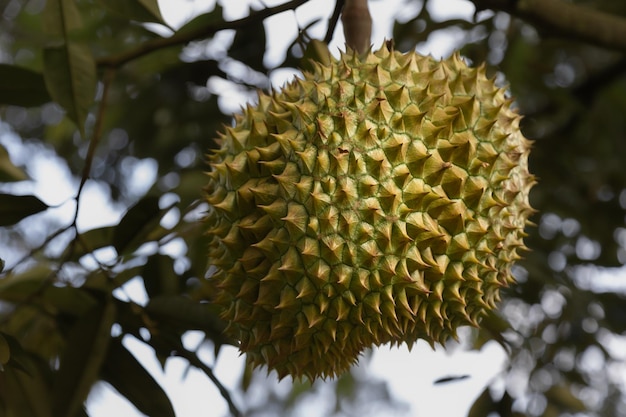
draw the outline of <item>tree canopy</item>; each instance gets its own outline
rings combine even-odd
[[[230,101],[233,94],[253,99],[257,90],[270,90],[272,76],[308,66],[311,40],[336,40],[338,12],[344,1],[292,0],[267,4],[257,1],[246,16],[235,20],[224,17],[223,2],[207,2],[210,9],[176,29],[167,26],[156,0],[0,0],[0,385],[0,416],[88,416],[85,400],[97,381],[106,381],[142,413],[156,417],[176,415],[167,394],[121,340],[129,336],[152,348],[161,365],[176,356],[203,372],[220,391],[233,416],[289,415],[314,387],[305,382],[294,382],[287,397],[268,391],[265,403],[239,407],[197,351],[184,346],[181,338],[191,330],[204,334],[203,350],[230,344],[205,282],[208,243],[200,219],[206,209],[202,193],[207,167],[204,154],[215,146],[216,131],[232,120]],[[469,416],[626,416],[625,343],[626,329],[626,46],[626,3],[612,0],[466,0],[476,8],[472,19],[436,19],[431,5],[445,0],[398,0],[391,36],[397,50],[410,51],[440,33],[455,33],[461,55],[475,66],[485,62],[489,73],[507,83],[523,120],[522,130],[534,143],[529,164],[538,181],[531,194],[531,203],[537,211],[526,244],[531,250],[514,270],[518,283],[507,290],[499,308],[466,336],[473,350],[494,339],[506,349],[509,361],[498,380],[502,389],[486,389],[469,412]],[[351,415],[371,403],[394,404],[385,384],[349,373],[329,383],[335,393],[336,405],[328,415]],[[277,64],[268,59],[268,21],[277,15],[291,15],[299,29]],[[90,186],[105,191],[106,205],[119,214],[119,221],[95,227],[80,219],[99,212],[101,202],[91,200]],[[52,184],[43,197],[32,178],[45,160],[67,174],[67,184]],[[118,295],[130,280],[140,280],[149,299],[144,306]],[[314,3],[329,8],[310,20],[296,19],[295,12]],[[241,377],[241,393],[259,384],[248,367]],[[60,200],[53,197],[69,188],[71,197]]]

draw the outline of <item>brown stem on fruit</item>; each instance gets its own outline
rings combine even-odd
[[[341,19],[343,24],[345,37],[347,46],[355,51],[359,54],[363,54],[367,52],[371,45],[371,41],[372,19],[368,8],[368,4],[367,0],[345,0],[345,4],[343,8]]]

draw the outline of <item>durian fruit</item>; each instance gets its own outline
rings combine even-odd
[[[434,345],[454,336],[460,325],[477,326],[481,316],[497,304],[500,289],[512,283],[511,267],[524,249],[524,227],[532,211],[527,198],[535,179],[528,172],[529,141],[520,133],[519,120],[504,89],[486,77],[484,67],[470,68],[456,55],[440,61],[411,52],[405,54],[383,47],[362,57],[348,52],[328,65],[314,64],[314,71],[269,94],[259,93],[258,104],[248,105],[220,135],[221,148],[209,156],[211,168],[207,190],[210,263],[213,267],[214,302],[221,306],[229,331],[254,365],[265,365],[281,377],[333,377],[347,370],[365,348],[386,343],[412,345],[420,338]]]

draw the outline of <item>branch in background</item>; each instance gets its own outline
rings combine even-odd
[[[230,411],[233,417],[242,417],[243,415],[239,410],[232,399],[228,390],[221,383],[214,373],[212,369],[199,359],[196,353],[190,351],[183,347],[182,344],[178,344],[176,351],[176,355],[187,360],[191,365],[199,369],[211,380],[227,403]]]
[[[559,0],[471,0],[478,10],[490,9],[496,11],[502,11],[530,22],[540,27],[552,30],[559,34],[564,35],[610,49],[626,51],[626,19],[586,7]]]
[[[101,58],[96,61],[98,67],[107,67],[118,68],[130,61],[161,49],[173,46],[186,44],[192,41],[209,37],[220,31],[228,29],[235,29],[247,26],[253,23],[256,23],[276,14],[286,11],[295,9],[309,0],[293,0],[283,4],[273,7],[266,8],[250,14],[249,16],[237,20],[226,22],[220,22],[193,30],[186,31],[183,33],[177,33],[168,38],[159,38],[145,43],[134,49],[129,50],[116,55]]]
[[[326,34],[324,38],[324,42],[328,45],[332,40],[336,26],[338,22],[341,12],[345,2],[345,0],[336,0],[335,8],[331,17],[329,20],[329,23]]]

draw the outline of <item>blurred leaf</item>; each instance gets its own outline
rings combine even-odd
[[[53,406],[54,414],[59,417],[73,417],[80,409],[98,376],[102,364],[105,358],[109,341],[111,337],[111,327],[115,320],[115,306],[110,300],[103,304],[97,305],[80,318],[71,330],[67,341],[67,345],[60,359],[60,366],[53,385]]]
[[[564,411],[574,413],[583,412],[587,410],[585,403],[580,399],[572,394],[571,390],[566,386],[560,384],[551,386],[544,394],[549,404],[556,405]]]
[[[135,249],[136,245],[130,245],[135,241],[145,241],[144,238],[158,222],[160,218],[159,196],[147,196],[138,201],[134,206],[129,209],[115,228],[113,235],[113,245],[119,255],[128,254],[130,249]]]
[[[83,315],[95,305],[95,298],[87,292],[80,288],[69,286],[62,286],[49,285],[42,290],[41,296],[42,302],[49,307],[53,307],[55,312],[56,311],[77,316]]]
[[[158,296],[151,299],[145,309],[145,310],[152,318],[182,330],[202,330],[212,335],[218,336],[222,334],[224,327],[224,323],[218,316],[215,310],[215,307],[207,303],[200,303],[183,296]]]
[[[48,311],[55,314],[59,312],[76,316],[80,316],[93,307],[95,300],[90,294],[80,288],[68,286],[58,286],[52,285],[55,272],[49,265],[39,264],[20,273],[10,275],[0,280],[0,299],[7,302],[18,303],[28,301],[32,304],[44,305]]]
[[[9,353],[9,361],[4,364],[22,372],[32,377],[36,372],[33,366],[28,353],[24,351],[17,339],[9,334],[0,332],[0,336],[3,338],[6,348]]]
[[[0,182],[8,182],[23,181],[29,179],[28,175],[20,168],[14,165],[10,159],[9,155],[5,148],[0,144]],[[0,84],[3,76],[0,73]]]
[[[173,267],[174,261],[170,256],[158,254],[156,254],[149,257],[144,267],[142,275],[145,288],[148,295],[151,299],[160,295],[178,295],[182,278],[175,274]]]
[[[9,344],[7,340],[2,332],[0,332],[0,372],[4,369],[4,365],[6,365],[9,361],[11,357],[11,352]]]
[[[118,338],[110,340],[107,356],[102,369],[102,378],[109,383],[123,396],[127,399],[141,412],[151,417],[175,417],[174,410],[168,397],[161,387],[128,350],[123,345]]]
[[[5,265],[5,261],[4,260],[0,258],[0,272],[1,274],[4,269]]]
[[[48,93],[42,74],[28,69],[12,65],[4,64],[0,64],[0,104],[4,104],[27,107],[32,107],[41,105],[50,101],[51,99]]]
[[[50,207],[36,197],[31,195],[22,195],[0,194],[0,226],[7,226],[15,224],[27,217],[43,211]]]
[[[35,291],[42,288],[42,286],[49,278],[53,272],[51,266],[42,263],[34,266],[22,272],[4,277],[0,280],[0,299],[11,302],[19,302],[28,297]]]
[[[493,400],[490,394],[489,388],[486,388],[476,400],[472,405],[466,417],[485,417],[489,415],[492,411],[495,411],[495,405]]]
[[[63,0],[48,0],[44,12],[44,28],[51,37],[50,45],[44,49],[43,59],[44,63],[44,77],[47,89],[54,100],[66,110],[69,118],[76,123],[80,132],[84,136],[84,124],[95,96],[95,90],[97,81],[95,63],[90,50],[86,44],[72,39],[72,35],[76,33],[82,26],[80,14],[73,1]]]
[[[50,395],[50,391],[40,367],[34,366],[29,367],[33,370],[31,375],[25,373],[11,366],[6,366],[4,371],[0,372],[0,403],[3,403],[7,411],[6,417],[52,417]]]
[[[133,278],[140,276],[143,266],[135,266],[137,267],[128,268],[116,273],[109,272],[105,272],[101,270],[96,270],[89,274],[83,287],[87,289],[94,289],[100,291],[112,291],[112,290],[122,286]]]
[[[266,38],[265,27],[263,21],[258,21],[237,30],[233,43],[228,51],[231,58],[238,60],[247,65],[254,70],[263,73],[267,72],[264,64],[264,60],[266,45]]]
[[[494,340],[500,344],[506,351],[510,351],[510,347],[502,334],[511,328],[510,324],[496,311],[487,311],[484,315],[480,322],[480,326],[478,330],[478,334],[473,344],[472,348],[479,351],[487,342]]]
[[[55,101],[67,111],[68,117],[76,123],[80,132],[84,136],[84,124],[90,108],[94,100],[96,81],[95,63],[87,46],[72,42],[59,47],[44,48],[44,74],[48,90]]]
[[[166,25],[161,14],[157,0],[100,0],[100,2],[113,11],[120,14],[128,19],[143,22],[153,22]]]
[[[115,226],[107,226],[91,229],[81,233],[77,238],[78,240],[77,244],[71,242],[63,253],[63,259],[70,261],[78,261],[83,256],[93,252],[94,251],[109,246],[113,245],[113,237]]]
[[[206,28],[216,24],[217,23],[223,22],[223,9],[220,4],[216,4],[214,8],[211,12],[200,14],[184,25],[177,31],[175,36],[182,35],[186,35],[191,32],[201,31]]]

